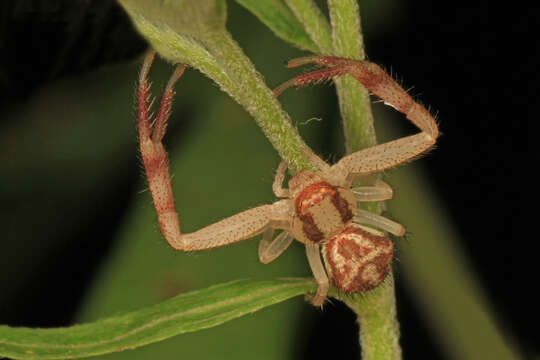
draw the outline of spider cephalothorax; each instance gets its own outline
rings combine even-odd
[[[389,185],[378,179],[369,185],[351,188],[354,179],[390,168],[412,159],[433,146],[438,135],[438,129],[434,119],[425,108],[417,103],[377,65],[368,62],[334,57],[317,56],[295,59],[289,62],[289,67],[315,63],[326,67],[297,77],[274,89],[276,96],[291,86],[299,86],[346,74],[350,74],[386,103],[401,112],[420,129],[420,133],[362,150],[346,156],[331,166],[309,151],[304,152],[319,171],[302,171],[290,178],[288,190],[282,187],[287,167],[285,161],[279,165],[273,185],[274,194],[282,199],[272,204],[255,207],[188,234],[181,233],[175,209],[166,153],[161,142],[164,135],[174,92],[173,87],[185,68],[180,64],[165,89],[155,121],[151,124],[148,106],[149,96],[148,72],[155,53],[151,52],[146,57],[141,72],[138,90],[138,112],[140,148],[161,231],[170,245],[179,250],[188,251],[202,250],[234,243],[263,233],[259,248],[259,260],[264,263],[274,261],[296,239],[305,244],[307,257],[318,286],[317,292],[310,300],[315,305],[322,305],[327,297],[329,278],[338,289],[345,292],[360,292],[372,289],[379,285],[389,273],[393,254],[393,244],[384,231],[401,237],[405,232],[403,226],[386,218],[358,208],[357,202],[380,201],[392,198],[393,192]],[[275,230],[284,231],[273,239]]]
[[[304,243],[312,242],[310,243],[318,244],[331,237],[337,234],[352,220],[357,208],[355,196],[350,190],[342,187],[333,185],[321,178],[317,181],[302,187],[302,189],[296,196],[292,193],[293,197],[294,215],[291,222],[291,232],[294,238]],[[317,174],[305,171],[297,175],[304,177],[305,173],[309,173],[312,179],[320,178]]]

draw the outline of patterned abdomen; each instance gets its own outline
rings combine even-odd
[[[370,290],[378,286],[385,278],[389,272],[393,256],[393,244],[389,237],[382,233],[373,229],[355,224],[351,224],[339,234],[333,237],[323,245],[323,255],[328,273],[334,284],[340,290],[346,292],[362,292]]]

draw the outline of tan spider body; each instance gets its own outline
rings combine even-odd
[[[305,85],[349,73],[389,105],[406,114],[407,118],[420,128],[420,133],[362,150],[347,156],[331,166],[311,152],[305,153],[320,171],[300,171],[288,181],[288,189],[282,187],[287,167],[285,161],[279,165],[273,185],[273,190],[277,197],[284,198],[272,204],[252,208],[189,234],[181,233],[175,208],[166,152],[161,142],[164,135],[174,92],[173,86],[184,71],[184,65],[178,66],[165,89],[155,121],[151,126],[148,107],[150,86],[146,80],[155,53],[148,53],[141,71],[138,92],[138,108],[140,148],[162,234],[174,249],[185,251],[204,250],[244,240],[263,233],[259,248],[259,260],[264,263],[274,261],[296,239],[305,244],[307,257],[318,286],[317,292],[310,300],[315,305],[322,305],[327,296],[329,277],[339,290],[347,292],[360,292],[372,289],[379,285],[389,272],[393,254],[393,244],[384,231],[401,237],[405,232],[403,226],[381,216],[359,209],[357,201],[380,201],[390,199],[394,193],[389,185],[377,179],[373,185],[350,188],[355,178],[388,169],[413,158],[431,147],[439,134],[436,123],[427,110],[416,102],[377,65],[367,62],[334,57],[308,57],[291,60],[289,68],[309,63],[315,63],[328,67],[296,77],[273,90],[277,96],[289,87]],[[275,229],[284,231],[274,238]],[[325,266],[321,262],[321,251]]]

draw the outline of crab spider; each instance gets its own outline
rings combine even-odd
[[[322,305],[327,297],[330,279],[339,290],[346,292],[361,292],[376,288],[389,273],[393,254],[393,244],[385,232],[400,236],[406,232],[403,226],[384,217],[359,209],[357,202],[380,201],[392,198],[393,192],[389,185],[380,180],[369,186],[351,187],[355,178],[389,169],[414,158],[433,146],[438,136],[438,130],[435,120],[424,107],[414,101],[386,72],[374,63],[329,56],[315,56],[293,59],[288,64],[288,68],[313,63],[326,67],[296,77],[277,87],[274,92],[277,97],[289,87],[300,86],[347,74],[351,75],[386,103],[401,112],[420,129],[420,133],[368,148],[346,156],[333,165],[329,165],[310,151],[305,153],[319,171],[301,171],[288,180],[288,188],[283,187],[287,166],[283,161],[278,167],[272,188],[279,200],[272,204],[255,207],[188,234],[181,233],[176,211],[169,172],[167,155],[161,141],[164,136],[174,94],[174,85],[185,69],[184,64],[177,67],[166,87],[154,123],[150,122],[149,107],[150,87],[147,78],[155,53],[151,51],[145,58],[140,75],[138,90],[138,119],[140,148],[161,232],[172,247],[184,251],[204,250],[237,242],[263,234],[258,253],[260,261],[266,264],[280,256],[295,239],[305,244],[307,257],[318,286],[316,293],[309,298],[316,307]],[[274,238],[275,230],[283,231]]]

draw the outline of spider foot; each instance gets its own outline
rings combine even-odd
[[[182,75],[186,67],[182,64],[177,65],[166,86],[161,98],[157,115],[154,122],[152,124],[150,110],[152,104],[150,92],[150,84],[147,78],[152,64],[155,57],[155,51],[148,51],[146,55],[141,69],[137,94],[138,104],[139,131],[141,139],[149,139],[151,135],[153,143],[159,143],[164,137],[168,120],[170,116],[173,97],[174,97],[174,85]]]
[[[308,294],[305,296],[305,300],[309,302],[313,305],[317,307],[322,307],[323,305],[326,301],[328,297],[328,291],[329,287],[327,282],[323,282],[325,283],[319,283],[316,291],[317,292]]]
[[[311,303],[313,306],[318,307],[322,307],[325,302],[328,296],[320,294],[318,290],[317,293],[313,294],[309,294],[305,295],[305,300]]]

